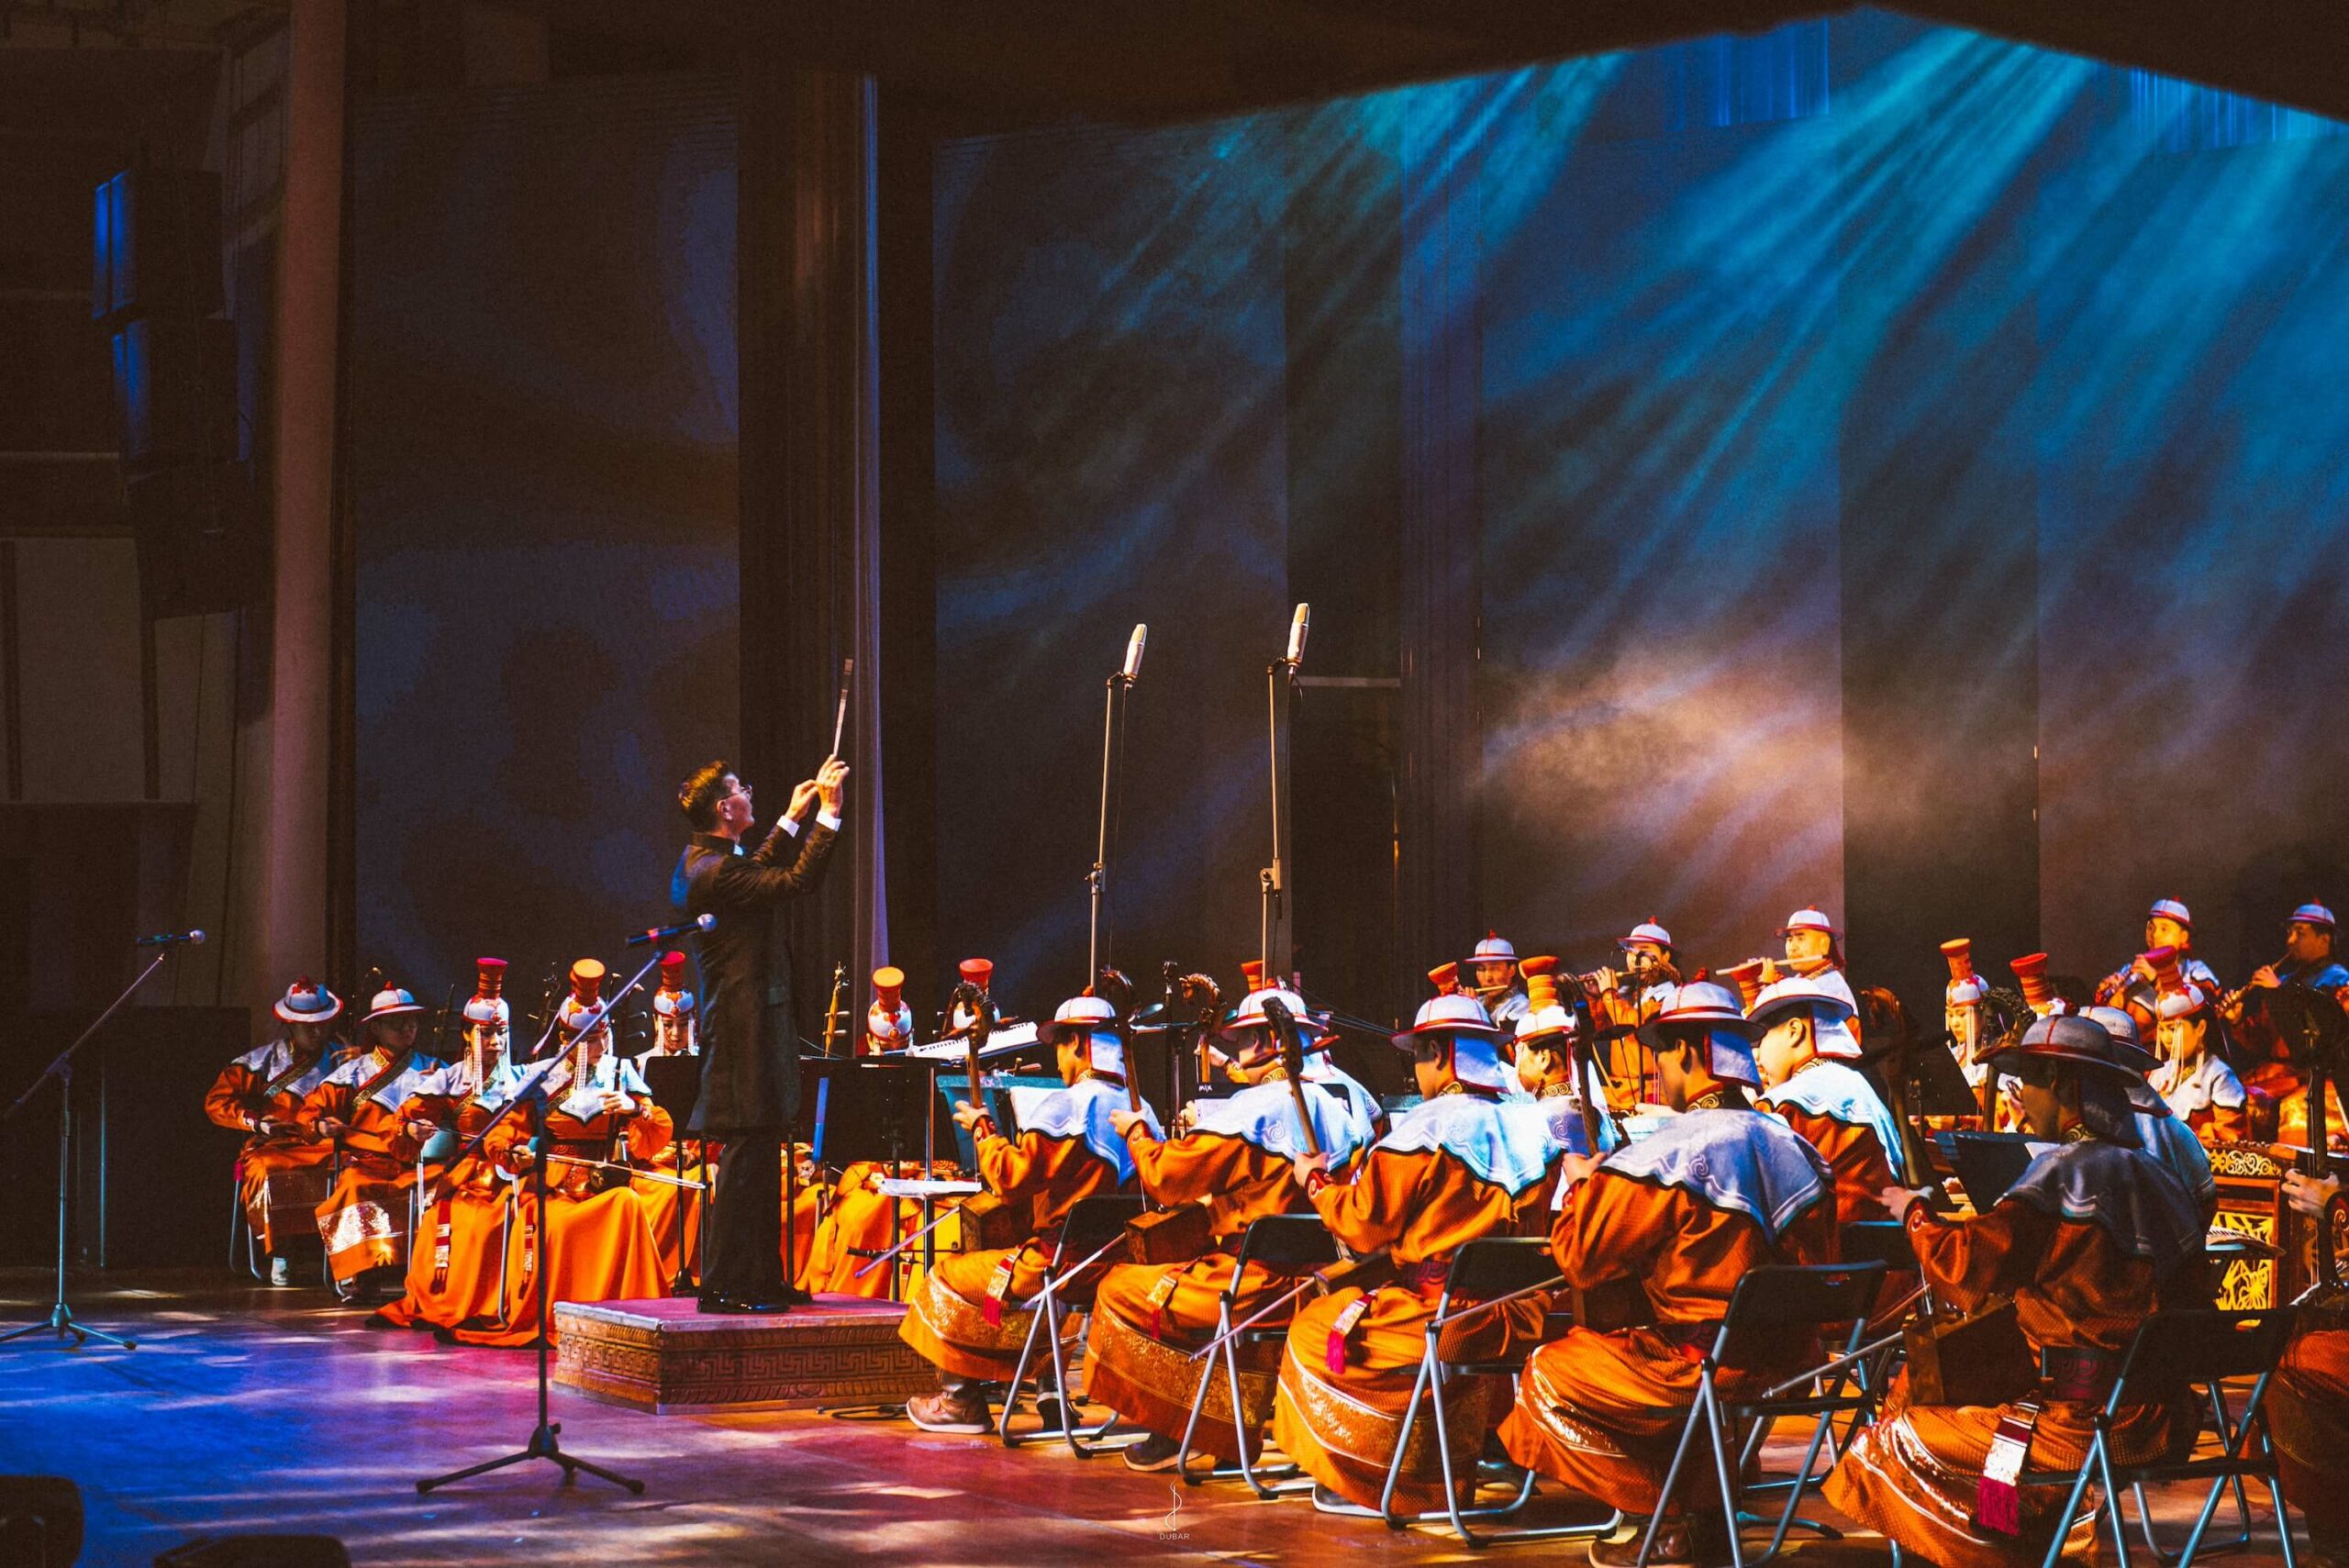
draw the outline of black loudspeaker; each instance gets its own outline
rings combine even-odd
[[[225,309],[222,278],[221,187],[218,176],[200,171],[139,168],[121,172],[95,188],[94,218],[93,319],[112,323],[132,313],[201,318]]]
[[[236,455],[236,323],[225,318],[141,317],[126,322],[111,339],[118,447],[124,462],[132,472],[189,462],[223,460]]]
[[[30,1568],[69,1568],[78,1560],[84,1535],[84,1506],[75,1482],[62,1476],[0,1476],[0,1561]]]
[[[202,1102],[220,1069],[251,1044],[249,1009],[131,1006],[117,1014],[75,1060],[72,1203],[68,1257],[76,1264],[111,1269],[226,1265],[233,1166],[242,1139],[206,1118]],[[0,1252],[12,1264],[54,1262],[57,1184],[57,1102],[53,1087],[45,1089],[8,1125],[0,1153]],[[91,1015],[33,1014],[23,1021],[9,1083],[27,1082],[90,1023]]]
[[[228,611],[258,603],[269,580],[271,553],[254,480],[243,463],[189,464],[138,475],[128,480],[128,510],[137,547],[143,614],[150,619]]]

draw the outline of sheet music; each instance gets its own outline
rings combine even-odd
[[[1040,1040],[1038,1024],[1030,1021],[1003,1026],[992,1031],[980,1055],[983,1062],[1039,1047]],[[959,1038],[909,1046],[900,1052],[886,1053],[927,1060],[964,1061],[968,1056],[967,1041]]]

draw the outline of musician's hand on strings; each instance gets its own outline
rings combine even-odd
[[[1587,1178],[1601,1164],[1601,1157],[1594,1155],[1568,1152],[1560,1157],[1560,1187],[1571,1188]]]
[[[1314,1184],[1312,1179],[1317,1173],[1326,1179],[1331,1167],[1331,1157],[1325,1151],[1317,1152],[1306,1151],[1293,1155],[1294,1173],[1298,1183],[1310,1188]]]
[[[2331,1203],[2340,1195],[2342,1184],[2339,1177],[2332,1175],[2317,1177],[2297,1170],[2285,1174],[2282,1186],[2283,1194],[2293,1208],[2312,1217],[2321,1217]]]
[[[634,1100],[625,1093],[615,1091],[608,1091],[604,1094],[602,1104],[603,1114],[618,1116],[629,1116],[633,1114],[636,1108]]]
[[[1888,1211],[1891,1218],[1895,1223],[1904,1223],[1908,1210],[1914,1205],[1925,1199],[1928,1194],[1922,1189],[1912,1189],[1896,1184],[1882,1189],[1878,1195],[1879,1200]]]
[[[348,1124],[339,1119],[331,1118],[320,1118],[316,1123],[316,1130],[321,1138],[340,1139],[351,1131]]]
[[[796,825],[804,826],[815,810],[818,796],[818,783],[812,779],[800,782],[794,786],[785,814],[786,818]]]
[[[845,784],[850,772],[847,764],[836,756],[827,759],[814,781],[819,795],[823,811],[837,817],[840,813],[844,796]]]
[[[1118,1109],[1109,1114],[1114,1130],[1121,1140],[1130,1139],[1134,1129],[1139,1127],[1147,1130],[1148,1122],[1141,1114],[1130,1110]]]
[[[965,1100],[956,1100],[952,1113],[953,1118],[958,1126],[967,1130],[973,1129],[985,1113],[981,1108]]]
[[[414,1118],[406,1124],[406,1132],[409,1137],[419,1143],[428,1140],[440,1129],[435,1122],[422,1118]]]

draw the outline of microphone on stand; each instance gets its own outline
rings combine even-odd
[[[1146,643],[1147,624],[1138,623],[1130,635],[1119,679],[1130,685],[1137,681]]]
[[[206,940],[206,933],[200,929],[184,932],[166,932],[137,938],[134,945],[139,947],[153,947],[181,945],[202,945]]]
[[[707,931],[715,929],[718,920],[714,914],[705,913],[693,919],[664,927],[647,929],[626,939],[625,946],[634,947],[668,940],[674,937],[698,931]]]
[[[1286,651],[1283,662],[1293,678],[1298,669],[1306,645],[1309,626],[1309,604],[1301,602],[1297,605],[1293,615]]]

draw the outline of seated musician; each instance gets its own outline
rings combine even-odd
[[[1524,961],[1531,1008],[1518,1022],[1511,1057],[1515,1083],[1528,1099],[1510,1102],[1510,1115],[1531,1118],[1540,1124],[1556,1155],[1606,1152],[1621,1142],[1621,1133],[1606,1103],[1604,1078],[1594,1058],[1585,1058],[1578,1085],[1575,1062],[1585,1050],[1583,1014],[1564,1006],[1554,957],[1534,956]],[[1553,1179],[1542,1195],[1544,1211],[1559,1190]],[[1538,1216],[1539,1228],[1547,1229],[1547,1212]]]
[[[1470,977],[1469,992],[1484,1005],[1493,1022],[1506,1031],[1513,1030],[1516,1022],[1529,1009],[1529,993],[1520,973],[1518,955],[1512,942],[1491,930],[1478,942],[1462,968]]]
[[[1833,1254],[1834,1176],[1819,1152],[1778,1120],[1753,1110],[1746,1095],[1760,1083],[1752,1043],[1755,1029],[1728,988],[1700,981],[1682,987],[1640,1036],[1653,1052],[1664,1103],[1679,1113],[1653,1134],[1600,1160],[1569,1156],[1561,1173],[1569,1186],[1551,1229],[1551,1248],[1566,1283],[1584,1291],[1616,1279],[1638,1282],[1655,1319],[1653,1325],[1599,1331],[1580,1325],[1532,1353],[1500,1438],[1514,1461],[1632,1516],[1642,1532],[1653,1514],[1664,1513],[1650,1563],[1689,1564],[1725,1540],[1715,1490],[1702,1473],[1676,1499],[1660,1496],[1673,1448],[1697,1389],[1701,1351],[1712,1343],[1740,1276],[1755,1266],[1823,1262]],[[1731,1386],[1756,1390],[1798,1368],[1811,1346],[1806,1340],[1731,1373]],[[1627,1541],[1593,1541],[1589,1555],[1597,1564],[1631,1563],[1642,1544],[1636,1533]]]
[[[450,1114],[445,1099],[447,1066],[416,1049],[422,1006],[405,989],[386,988],[373,997],[364,1049],[331,1071],[305,1099],[296,1118],[309,1134],[332,1144],[336,1164],[335,1183],[316,1214],[336,1290],[346,1298],[395,1291],[407,1257],[407,1209],[420,1145]]]
[[[1222,1099],[1199,1101],[1191,1128],[1162,1141],[1130,1108],[1113,1112],[1112,1122],[1131,1147],[1143,1193],[1162,1207],[1206,1206],[1209,1243],[1200,1257],[1180,1263],[1128,1263],[1110,1269],[1098,1288],[1088,1339],[1087,1394],[1152,1435],[1125,1451],[1126,1464],[1142,1472],[1170,1469],[1175,1462],[1196,1385],[1208,1363],[1188,1359],[1217,1330],[1219,1297],[1231,1282],[1241,1232],[1258,1217],[1312,1210],[1292,1162],[1308,1149],[1301,1133],[1300,1099],[1309,1112],[1319,1145],[1339,1169],[1369,1141],[1370,1130],[1340,1093],[1308,1082],[1292,1083],[1264,1009],[1268,998],[1288,1008],[1311,1051],[1328,1041],[1296,994],[1276,988],[1250,995],[1222,1032],[1230,1051],[1224,1069],[1240,1092]],[[1249,1410],[1231,1413],[1221,1382],[1215,1385],[1193,1440],[1198,1453],[1234,1458],[1239,1423],[1252,1439],[1271,1411],[1273,1369],[1266,1365],[1242,1385]],[[1253,1314],[1289,1283],[1252,1261],[1233,1303],[1234,1320]]]
[[[2214,998],[2223,990],[2209,966],[2192,955],[2192,917],[2187,906],[2177,899],[2159,898],[2151,906],[2144,929],[2144,945],[2138,957],[2100,982],[2091,999],[2098,1004],[2121,1006],[2137,1018],[2141,1030],[2152,1029],[2157,1021],[2155,1007],[2159,976],[2152,954],[2165,948],[2174,951],[2184,976]]]
[[[2335,957],[2336,920],[2329,906],[2312,901],[2295,909],[2287,923],[2285,960],[2254,971],[2245,990],[2229,1000],[2222,1015],[2245,1046],[2252,1062],[2243,1074],[2247,1085],[2281,1100],[2302,1086],[2302,1078],[2268,1013],[2264,994],[2290,984],[2340,997],[2349,990],[2349,971]]]
[[[297,1120],[302,1101],[339,1064],[342,1051],[332,1048],[329,1027],[343,1005],[331,992],[305,977],[295,981],[273,1008],[286,1030],[281,1038],[250,1050],[224,1067],[205,1098],[205,1112],[216,1124],[248,1134],[236,1165],[239,1195],[248,1223],[270,1261],[270,1284],[283,1288],[293,1284],[288,1247],[306,1239],[314,1223],[314,1207],[324,1189],[324,1174],[316,1175],[308,1204],[298,1217],[273,1214],[273,1184],[284,1189],[287,1173],[323,1166],[333,1155],[333,1144],[312,1136]]]
[[[2218,1191],[2209,1151],[2189,1128],[2172,1114],[2169,1105],[2147,1080],[2157,1063],[2154,1055],[2143,1048],[2134,1018],[2122,1008],[2093,1005],[2081,1009],[2081,1015],[2104,1027],[2111,1041],[2114,1059],[2132,1074],[2124,1083],[2142,1149],[2160,1162],[2186,1190],[2206,1231],[2215,1218]]]
[[[2160,1059],[2148,1079],[2176,1118],[2207,1144],[2241,1141],[2252,1136],[2250,1097],[2243,1084],[2216,1048],[2220,1029],[2209,993],[2183,976],[2173,954],[2154,955],[2159,982],[2154,1000],[2154,1038]]]
[[[1498,1032],[1474,997],[1453,994],[1423,1003],[1411,1029],[1392,1037],[1397,1047],[1412,1051],[1422,1101],[1345,1174],[1335,1174],[1329,1156],[1300,1156],[1295,1162],[1310,1201],[1339,1242],[1357,1256],[1386,1251],[1394,1283],[1338,1288],[1297,1312],[1284,1348],[1274,1415],[1275,1441],[1314,1479],[1316,1507],[1338,1511],[1376,1507],[1420,1358],[1425,1330],[1455,1250],[1479,1236],[1516,1234],[1551,1168],[1549,1141],[1534,1124],[1505,1115],[1499,1095],[1508,1070],[1497,1051]],[[1428,1426],[1420,1423],[1397,1489],[1397,1509],[1420,1512],[1441,1505],[1446,1485],[1473,1485],[1470,1469],[1445,1477]],[[1539,1333],[1541,1304],[1529,1299],[1471,1320],[1457,1341],[1462,1355],[1497,1351],[1515,1336]],[[1472,1436],[1453,1450],[1464,1467],[1473,1467],[1488,1427],[1490,1389],[1483,1380],[1463,1380],[1445,1402],[1447,1422]]]
[[[919,1229],[919,1205],[880,1193],[877,1183],[889,1176],[916,1177],[924,1174],[918,1162],[853,1162],[843,1170],[830,1192],[827,1211],[816,1219],[796,1284],[808,1293],[845,1294],[877,1299],[890,1296],[893,1264],[868,1267]],[[801,1223],[810,1215],[807,1188],[799,1192]],[[950,1178],[956,1173],[951,1163],[942,1162],[931,1176]]]
[[[1987,1054],[2016,1022],[2009,997],[1995,991],[1974,965],[1970,939],[1957,938],[1940,944],[1950,975],[1945,986],[1945,1025],[1948,1046],[1976,1099],[1980,1127],[1995,1129],[2000,1124],[2002,1100],[2013,1085],[1994,1081]]]
[[[1967,1218],[1942,1218],[1908,1189],[1888,1190],[1886,1202],[1903,1218],[1924,1274],[1939,1298],[1966,1311],[1995,1295],[2012,1295],[2018,1325],[2045,1368],[2029,1403],[1912,1405],[1906,1373],[1892,1390],[1883,1420],[1864,1430],[1824,1485],[1835,1507],[1941,1568],[2021,1568],[2042,1561],[2061,1521],[2065,1489],[2012,1487],[2014,1469],[2077,1466],[2125,1350],[2143,1319],[2160,1305],[2208,1305],[2201,1259],[2203,1227],[2183,1187],[2141,1149],[2121,1067],[2108,1031],[2086,1017],[2061,1015],[2035,1020],[1995,1064],[2020,1076],[2029,1132],[2061,1145],[2039,1156],[1987,1212]],[[2193,1415],[2165,1391],[2119,1410],[2106,1430],[2113,1461],[2148,1462],[2192,1437]],[[2076,1552],[2090,1549],[2094,1535],[2079,1529],[2066,1544]]]
[[[1617,944],[1622,954],[1621,970],[1603,969],[1588,979],[1587,990],[1599,1039],[1609,1042],[1609,1060],[1604,1064],[1610,1082],[1610,1106],[1621,1113],[1635,1110],[1642,1098],[1644,1067],[1633,1035],[1639,1027],[1654,1018],[1670,997],[1681,980],[1671,934],[1653,918],[1639,924]]]
[[[1764,988],[1748,1015],[1760,1035],[1754,1050],[1763,1086],[1758,1106],[1779,1118],[1820,1153],[1833,1173],[1837,1224],[1886,1218],[1880,1194],[1898,1179],[1904,1167],[1898,1127],[1876,1088],[1857,1068],[1863,1050],[1850,1025],[1854,1009],[1840,976],[1828,972],[1786,977]]]
[[[500,1319],[495,1326],[457,1327],[451,1337],[463,1343],[510,1346],[533,1345],[540,1333],[539,1269],[546,1268],[545,1302],[591,1302],[662,1297],[669,1287],[644,1202],[629,1184],[628,1157],[646,1162],[669,1146],[673,1134],[672,1118],[653,1103],[634,1062],[613,1053],[610,1018],[598,1013],[605,965],[583,958],[571,968],[572,993],[557,1009],[557,1039],[569,1058],[544,1118],[547,1144],[547,1204],[542,1226],[532,1189],[531,1118],[527,1108],[516,1109],[490,1132],[486,1152],[520,1183],[508,1239]]]
[[[493,1319],[501,1309],[500,1285],[511,1210],[512,1178],[492,1160],[477,1156],[444,1169],[426,1164],[430,1190],[408,1262],[406,1295],[376,1310],[375,1321],[393,1327],[451,1329],[476,1318]],[[462,1142],[477,1138],[519,1081],[510,1055],[510,1006],[501,994],[507,965],[502,958],[477,958],[477,989],[463,1008],[463,1051],[435,1093],[453,1110],[453,1131]],[[411,1118],[431,1120],[421,1096],[406,1107]]]
[[[2349,1451],[2349,1318],[2335,1286],[2329,1299],[2305,1307],[2300,1325],[2267,1395],[2266,1415],[2277,1453],[2282,1487],[2288,1503],[2301,1509],[2308,1528],[2311,1552],[2300,1560],[2322,1568],[2349,1564],[2349,1491],[2340,1485],[2340,1465]],[[2321,1227],[2335,1224],[2343,1200],[2343,1183],[2337,1175],[2313,1176],[2296,1170],[2285,1178],[2284,1195],[2290,1205]]]
[[[1062,1223],[1079,1200],[1128,1188],[1136,1174],[1132,1151],[1111,1118],[1128,1106],[1124,1049],[1114,1008],[1105,1000],[1083,995],[1064,1002],[1041,1035],[1053,1042],[1064,1087],[1047,1095],[1028,1117],[1017,1139],[1007,1138],[979,1103],[957,1102],[955,1119],[974,1134],[980,1180],[1005,1200],[1033,1203],[1034,1221],[1030,1234],[1015,1247],[941,1256],[911,1294],[900,1337],[941,1369],[941,1392],[907,1400],[908,1418],[932,1431],[975,1434],[990,1429],[985,1384],[1009,1380],[1031,1324],[1024,1306],[1042,1284]],[[1146,1120],[1153,1136],[1159,1130],[1153,1116]]]

